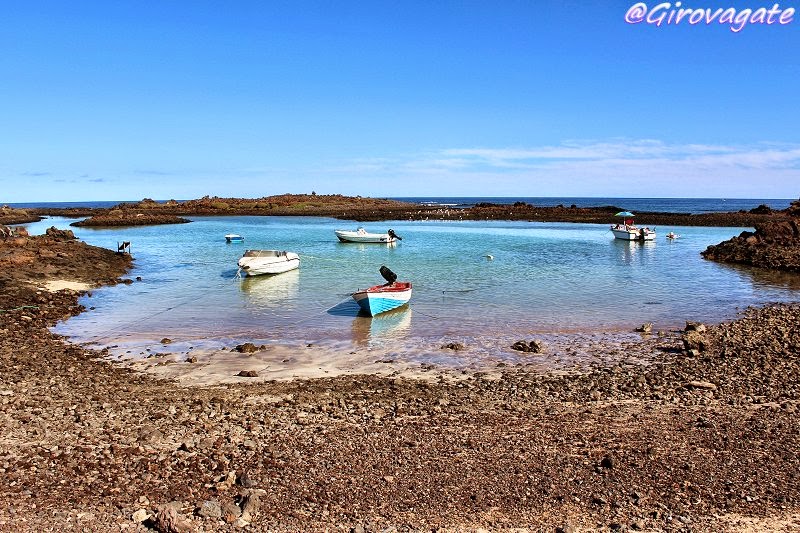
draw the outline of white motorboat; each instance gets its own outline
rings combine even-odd
[[[233,242],[241,242],[245,239],[240,235],[236,234],[226,234],[225,236],[226,242],[230,243]]]
[[[635,225],[633,220],[634,214],[628,211],[623,211],[616,214],[617,217],[624,217],[624,221],[611,226],[610,230],[616,239],[631,241],[650,241],[655,240],[656,236],[655,231],[647,227],[641,228]]]
[[[359,227],[356,231],[344,230],[334,230],[337,237],[341,242],[368,243],[393,243],[399,240],[403,240],[390,228],[387,233],[368,233],[363,227]]]
[[[299,268],[300,260],[297,254],[292,252],[273,250],[247,250],[238,262],[238,266],[242,270],[249,276],[268,274],[278,274]]]
[[[647,227],[641,228],[631,224],[619,224],[610,227],[611,231],[616,239],[632,241],[650,241],[655,240],[656,236],[655,231]]]

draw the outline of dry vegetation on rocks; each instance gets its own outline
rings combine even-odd
[[[595,366],[580,375],[540,374],[509,367],[497,380],[478,374],[456,378],[445,373],[430,381],[363,376],[187,389],[124,369],[101,358],[103,354],[65,343],[47,330],[55,321],[80,311],[74,291],[50,293],[36,288],[46,280],[67,277],[92,283],[115,282],[129,265],[129,258],[71,240],[68,235],[51,235],[0,244],[0,531],[234,531],[251,524],[251,530],[432,531],[521,528],[530,531],[583,530],[720,531],[740,528],[800,530],[800,389],[800,306],[786,305],[750,310],[739,320],[709,328],[692,325],[683,333],[652,342],[644,335],[641,349],[653,351],[649,364],[626,362]]]

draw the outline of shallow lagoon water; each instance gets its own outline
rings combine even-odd
[[[706,261],[698,254],[708,246],[737,235],[744,228],[663,227],[656,242],[640,243],[615,240],[606,225],[568,223],[397,221],[364,224],[369,231],[395,230],[404,239],[395,246],[338,243],[332,230],[357,227],[357,223],[326,218],[262,217],[196,217],[191,224],[105,229],[72,228],[78,237],[92,244],[115,249],[118,241],[130,241],[136,267],[128,277],[140,276],[143,281],[96,290],[81,302],[92,309],[57,326],[56,331],[78,342],[117,347],[117,351],[136,353],[166,337],[174,341],[171,351],[207,346],[227,347],[247,341],[303,346],[309,343],[338,350],[378,348],[388,352],[438,350],[442,342],[459,341],[486,353],[507,351],[508,341],[537,335],[568,332],[627,332],[647,321],[659,329],[682,327],[686,319],[714,322],[735,318],[739,309],[768,302],[799,300],[800,276],[733,267]],[[377,270],[384,264],[415,285],[410,306],[376,318],[362,317],[348,295],[357,289],[383,282]],[[296,251],[301,257],[301,269],[272,277],[237,278],[237,260],[248,247]],[[31,233],[41,233],[48,226],[67,227],[70,220],[53,218],[28,226]],[[227,244],[223,236],[233,231],[246,237],[243,243]],[[669,230],[682,236],[674,242],[664,238]]]

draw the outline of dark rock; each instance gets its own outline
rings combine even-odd
[[[257,371],[253,370],[241,370],[237,375],[237,376],[242,377],[258,377]]]
[[[755,225],[755,232],[744,231],[738,236],[718,244],[710,246],[700,254],[707,259],[723,262],[737,263],[778,270],[795,271],[800,271],[800,212],[800,201],[794,201],[786,213],[790,219],[771,218],[764,222]],[[760,206],[756,210],[770,209],[766,206]]]
[[[57,241],[66,241],[75,239],[74,233],[70,230],[63,230],[59,229],[54,226],[52,226],[46,230],[46,235]]]
[[[642,326],[637,327],[635,331],[648,334],[652,333],[653,325],[651,322],[650,322],[640,325]]]
[[[456,342],[452,342],[441,346],[442,349],[448,349],[452,350],[457,351],[463,350],[465,348],[464,344]]]
[[[614,467],[614,463],[613,459],[609,456],[604,456],[600,462],[600,467],[603,468],[607,469],[611,469]]]
[[[511,348],[515,350],[527,353],[540,353],[544,351],[545,347],[544,343],[540,341],[536,340],[532,340],[529,342],[522,340],[514,343]]]
[[[235,351],[242,353],[254,353],[258,351],[258,347],[250,342],[249,342],[235,346]]]
[[[160,342],[162,344],[168,344],[172,343],[172,340],[168,338],[164,337],[166,338],[162,338]]]
[[[256,482],[252,479],[247,471],[242,473],[237,481],[239,485],[245,488],[252,488],[256,486]]]

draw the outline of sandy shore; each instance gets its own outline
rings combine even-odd
[[[493,371],[452,372],[438,367],[363,373],[369,365],[332,377],[319,377],[319,358],[278,347],[256,355],[233,353],[204,379],[182,378],[179,368],[205,364],[203,360],[151,366],[168,380],[110,361],[104,354],[65,343],[47,330],[58,320],[81,311],[75,290],[46,291],[46,282],[58,280],[96,285],[115,282],[130,267],[126,257],[72,241],[39,237],[0,246],[0,530],[31,531],[263,531],[474,531],[483,530],[552,531],[636,530],[659,531],[800,531],[800,330],[800,305],[779,305],[751,311],[732,323],[673,335],[643,337],[640,343],[604,345],[577,373],[535,364],[495,366]],[[244,378],[225,383],[237,369],[260,371],[294,357],[300,379]],[[345,353],[338,365],[347,369]]]

